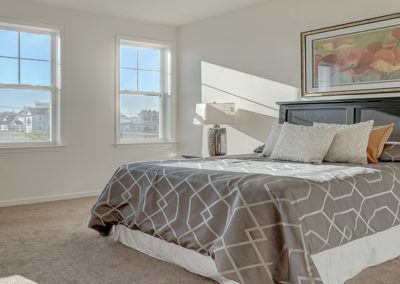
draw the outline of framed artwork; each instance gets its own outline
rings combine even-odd
[[[321,96],[400,92],[400,13],[389,15],[306,32],[301,33],[302,81],[302,96]]]

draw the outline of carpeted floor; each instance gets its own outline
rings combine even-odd
[[[177,266],[157,260],[127,247],[108,238],[102,238],[94,231],[87,228],[90,209],[96,198],[81,198],[78,199],[4,208],[0,208],[0,277],[8,276],[17,274],[42,284],[47,283],[136,283],[143,284],[174,283],[216,283],[209,280],[188,272]],[[367,269],[345,284],[400,283],[400,258],[378,266]]]

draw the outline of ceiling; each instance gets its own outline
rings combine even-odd
[[[180,26],[206,18],[222,14],[248,6],[266,1],[267,0],[34,0],[34,1],[48,4],[61,6],[90,12],[110,15],[158,23],[176,26]]]

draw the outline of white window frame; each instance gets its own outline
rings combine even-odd
[[[167,65],[167,59],[166,54],[169,53],[171,57],[175,56],[173,50],[174,48],[172,43],[147,39],[131,37],[129,36],[117,35],[116,38],[116,142],[115,146],[122,145],[129,145],[153,143],[176,143],[172,141],[171,108],[171,102],[167,103],[167,99],[172,100],[173,84],[172,60],[169,62],[170,66]],[[120,45],[130,45],[134,47],[139,47],[156,49],[160,50],[160,92],[149,92],[120,90]],[[130,139],[126,138],[122,139],[120,137],[120,94],[126,94],[150,96],[159,96],[160,101],[159,118],[159,138],[134,138]],[[136,70],[141,70],[138,65]]]
[[[51,37],[51,54],[50,63],[51,69],[50,73],[51,79],[50,86],[23,85],[21,84],[0,84],[1,89],[37,90],[45,90],[50,92],[50,132],[50,141],[26,142],[0,143],[0,149],[27,148],[35,148],[61,146],[60,114],[61,81],[61,29],[36,24],[26,23],[21,24],[8,21],[4,21],[0,19],[0,29],[13,31],[50,35]],[[21,60],[20,51],[18,51],[18,56]],[[20,65],[19,67],[19,80],[20,82]],[[20,49],[20,42],[18,48]]]

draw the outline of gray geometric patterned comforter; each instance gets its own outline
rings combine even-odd
[[[113,225],[120,224],[212,257],[220,273],[227,278],[242,283],[321,283],[318,272],[310,256],[317,253],[384,230],[400,224],[400,164],[390,163],[362,166],[343,164],[331,164],[315,165],[296,163],[268,161],[258,154],[243,156],[229,156],[222,159],[206,159],[142,162],[123,165],[115,173],[93,207],[89,226],[105,236],[109,234]]]

